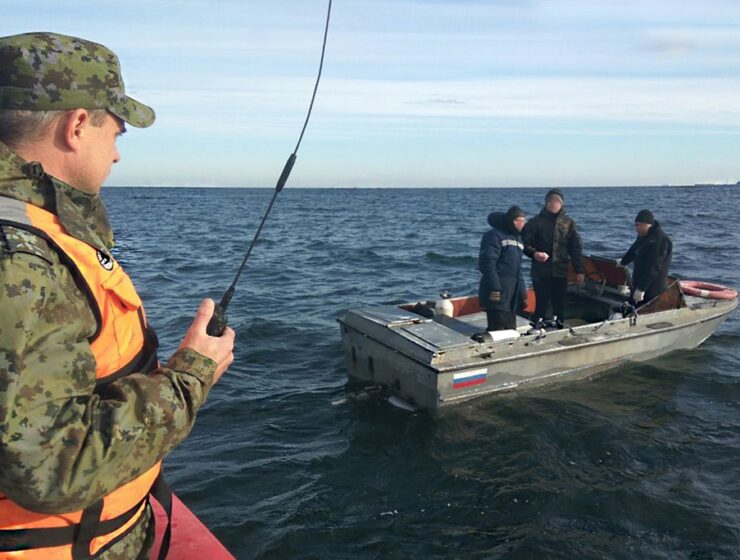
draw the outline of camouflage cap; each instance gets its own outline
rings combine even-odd
[[[82,39],[48,32],[37,32],[4,37],[0,37],[0,109],[35,110],[106,109],[133,126],[143,128],[153,124],[155,117],[153,109],[126,95],[118,58],[112,51],[102,45]]]

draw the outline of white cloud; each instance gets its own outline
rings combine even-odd
[[[530,126],[533,120],[548,123],[578,123],[582,126],[666,124],[701,127],[740,127],[740,79],[694,79],[558,78],[507,78],[495,80],[441,81],[325,80],[320,86],[314,122],[324,119],[340,120],[346,117],[375,119],[380,124],[391,120],[398,126],[416,126],[428,119],[461,119],[467,127],[474,119],[520,121]],[[238,80],[231,81],[225,89],[142,91],[141,96],[164,114],[173,115],[188,113],[188,118],[168,120],[167,126],[181,127],[193,126],[193,119],[205,119],[219,130],[244,121],[265,126],[274,132],[276,127],[293,122],[306,110],[312,83],[311,79],[265,78],[241,88]],[[199,129],[209,124],[201,121]]]
[[[581,178],[584,182],[617,183],[635,167],[647,178],[662,156],[663,166],[687,177],[703,163],[719,170],[736,168],[740,121],[740,6],[737,0],[709,0],[705,2],[557,0],[344,0],[335,2],[324,75],[304,150],[318,161],[314,177],[334,177],[343,164],[349,181],[354,173],[387,181],[408,176],[408,157],[393,159],[396,154],[428,155],[428,176],[455,180],[460,167],[479,171],[467,158],[489,170],[492,150],[501,155],[494,172],[519,182],[556,181],[556,162],[562,161],[561,178],[594,161],[593,176]],[[204,177],[219,169],[218,180],[245,181],[231,161],[245,164],[251,181],[264,181],[274,175],[273,163],[260,163],[268,151],[294,145],[314,86],[326,0],[240,0],[100,1],[3,0],[0,35],[28,30],[28,25],[89,37],[111,46],[120,55],[130,94],[155,107],[159,121],[151,131],[131,136],[129,163],[118,172],[169,182],[166,177]],[[620,166],[611,165],[615,152],[626,154]]]

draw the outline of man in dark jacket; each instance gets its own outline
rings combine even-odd
[[[524,246],[520,234],[525,222],[524,212],[518,206],[513,206],[506,213],[492,212],[488,217],[488,221],[492,228],[482,238],[479,256],[479,269],[482,275],[479,287],[479,298],[481,307],[487,310],[488,331],[511,329],[516,328],[516,311],[526,303],[527,288],[522,273],[521,263]]]
[[[633,284],[633,299],[636,304],[647,303],[666,289],[667,285],[667,276],[672,257],[672,241],[664,231],[649,209],[643,209],[638,214],[635,220],[635,227],[638,236],[636,240],[620,261],[622,265],[626,266],[634,261]]]
[[[546,205],[539,215],[529,221],[522,232],[522,236],[525,246],[525,254],[532,259],[532,278],[536,299],[535,319],[552,319],[554,315],[560,320],[564,320],[564,311],[567,292],[567,284],[568,269],[571,262],[577,274],[577,283],[582,284],[584,280],[584,266],[582,260],[582,246],[575,222],[565,213],[563,193],[558,189],[551,189],[545,196]],[[552,316],[548,311],[552,305]]]

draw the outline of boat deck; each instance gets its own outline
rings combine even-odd
[[[465,336],[470,336],[487,331],[487,320],[486,311],[461,316],[454,318],[447,317],[441,315],[434,317],[434,321]],[[523,316],[517,316],[517,330],[522,334],[526,333],[531,327],[530,321]]]

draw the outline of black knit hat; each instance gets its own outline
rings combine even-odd
[[[545,201],[547,202],[550,198],[552,196],[558,196],[563,204],[564,204],[564,196],[561,190],[557,189],[558,188],[553,188],[548,191],[545,197]]]
[[[506,218],[507,222],[512,222],[516,219],[521,217],[525,217],[525,213],[521,208],[515,205],[510,208],[509,209],[506,214]]]
[[[650,210],[646,209],[640,210],[635,219],[635,222],[637,223],[654,224],[655,220],[654,216]]]

